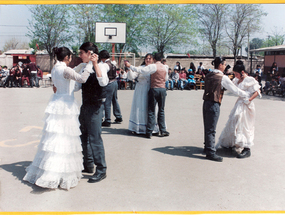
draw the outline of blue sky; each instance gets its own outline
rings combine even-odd
[[[31,19],[31,14],[29,10],[27,5],[0,5],[0,51],[4,45],[6,41],[13,37],[17,38],[22,42],[28,42],[31,40],[25,36],[28,31],[26,27],[29,23],[28,20]],[[252,36],[252,37],[258,37],[263,39],[267,38],[267,36],[271,34],[275,27],[285,34],[284,32],[285,28],[284,29],[285,12],[284,14],[285,8],[285,4],[263,4],[264,12],[268,13],[268,15],[262,18],[263,27],[262,31]]]

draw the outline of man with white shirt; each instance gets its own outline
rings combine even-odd
[[[109,52],[106,50],[101,50],[99,54],[99,61],[102,61],[98,64],[101,64],[105,66],[107,70],[108,74],[109,81],[108,85],[104,88],[104,90],[106,94],[106,100],[104,103],[105,116],[105,120],[103,121],[102,126],[110,127],[111,125],[111,104],[113,104],[113,113],[116,118],[114,122],[119,123],[123,121],[117,96],[118,85],[116,77],[117,76],[116,71],[116,66],[111,62],[109,58],[110,58]]]
[[[161,136],[169,136],[169,132],[166,131],[165,118],[164,110],[166,95],[165,81],[168,80],[168,68],[164,66],[161,62],[163,55],[160,53],[156,53],[154,57],[154,64],[151,64],[145,67],[137,67],[131,66],[129,62],[125,61],[125,66],[130,68],[134,71],[140,73],[146,73],[151,74],[150,79],[151,84],[150,89],[148,95],[148,118],[146,136],[147,138],[151,138],[152,132],[154,128],[156,122],[155,115],[155,107],[158,102],[158,108],[157,123],[158,123]]]

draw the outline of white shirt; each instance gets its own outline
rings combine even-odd
[[[157,67],[156,64],[150,64],[150,65],[143,67],[135,67],[131,65],[130,69],[131,67],[131,71],[132,70],[139,73],[144,74],[152,74],[156,72],[157,71]],[[165,81],[169,80],[168,79],[168,65],[167,68],[164,64],[164,67],[166,72]]]
[[[217,73],[219,73],[223,74],[222,80],[221,83],[222,87],[223,87],[236,95],[240,97],[246,98],[249,97],[249,93],[246,92],[240,89],[235,85],[234,84],[228,77],[229,76],[224,75],[220,70],[216,69],[215,69],[211,72]]]

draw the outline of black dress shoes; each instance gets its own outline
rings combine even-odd
[[[102,124],[102,126],[106,127],[110,127],[111,125],[111,123],[106,121],[105,120]]]
[[[223,158],[215,154],[213,155],[206,155],[206,159],[214,161],[221,162],[223,161]]]
[[[89,178],[88,182],[91,183],[95,183],[100,181],[106,178],[106,173],[95,173],[94,175]]]
[[[84,173],[94,173],[94,168],[89,168],[85,167],[82,171]]]
[[[115,121],[115,123],[121,123],[123,121],[122,118],[116,118]]]
[[[236,158],[246,158],[251,156],[251,153],[250,148],[244,148],[242,152],[236,156],[238,157]]]
[[[161,134],[162,137],[167,136],[171,135],[170,134],[170,133],[166,131],[162,131]]]
[[[151,135],[152,136],[150,133],[146,133],[145,136],[146,138],[151,139]]]

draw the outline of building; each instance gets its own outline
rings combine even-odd
[[[283,71],[285,67],[285,45],[278,45],[280,46],[267,47],[258,49],[250,50],[251,54],[253,52],[264,52],[264,73],[266,74],[270,69],[274,61],[275,62],[276,62],[278,67],[278,71]]]

